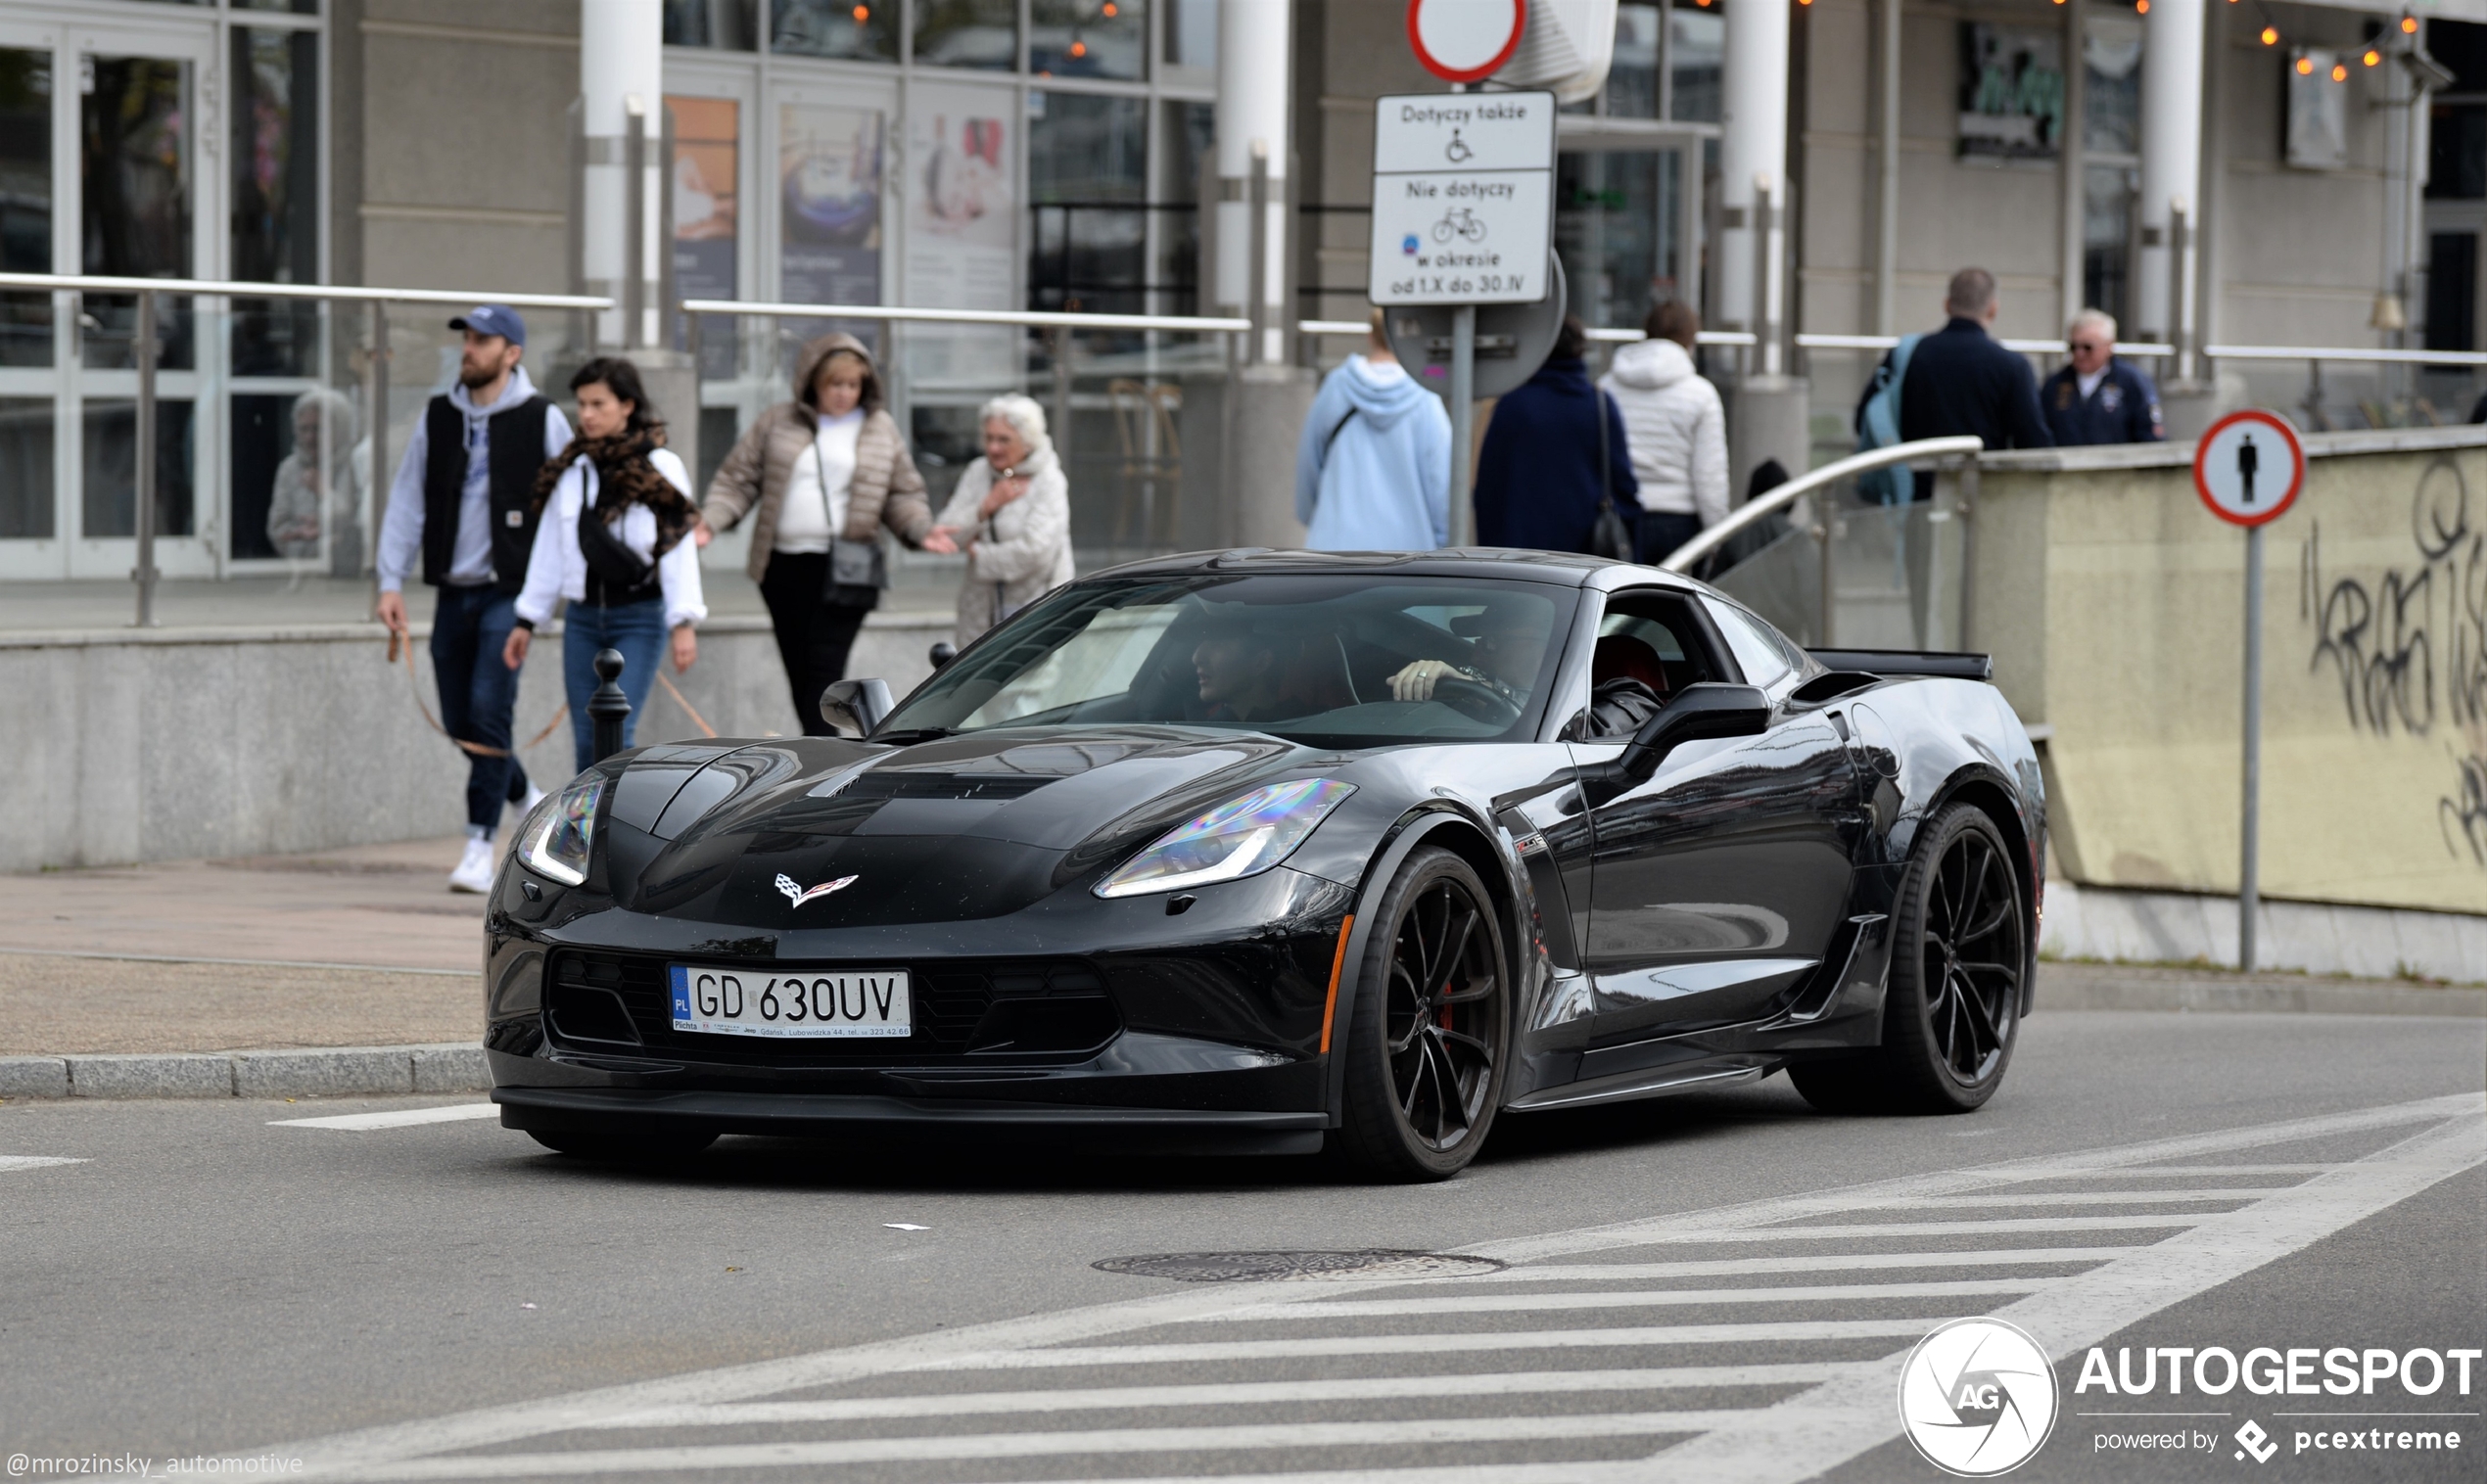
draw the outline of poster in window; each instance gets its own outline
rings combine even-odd
[[[738,197],[738,104],[732,100],[669,95],[665,101],[674,117],[675,151],[671,187],[675,235],[673,248],[677,294],[683,299],[737,299]],[[731,378],[735,369],[735,321],[711,315],[702,325],[700,375],[716,379]],[[687,346],[687,322],[676,326],[676,348]]]
[[[2057,29],[1964,21],[1959,27],[1962,61],[1958,116],[1959,157],[1987,161],[2055,161],[2060,155],[2066,95],[2061,35]]]
[[[910,92],[908,128],[905,259],[907,302],[925,307],[1003,310],[1012,307],[1017,218],[1010,93],[998,90],[920,83]],[[946,386],[970,389],[1016,384],[1015,333],[1007,328],[923,325],[908,332],[914,386],[921,391]]]
[[[2293,50],[2286,79],[2286,163],[2299,168],[2335,169],[2346,164],[2346,99],[2350,88],[2333,78],[2332,71],[2341,59],[2329,49],[2302,48]]]
[[[779,126],[780,284],[783,298],[791,302],[875,304],[881,302],[882,191],[885,145],[883,116],[876,110],[791,103],[781,105]],[[788,336],[796,342],[830,329],[843,329],[878,349],[882,331],[877,322],[823,320],[788,324]]]

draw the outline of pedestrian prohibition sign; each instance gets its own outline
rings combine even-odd
[[[2219,518],[2245,528],[2263,525],[2285,513],[2298,495],[2303,484],[2307,459],[2295,428],[2283,417],[2268,410],[2250,409],[2232,413],[2215,423],[2199,440],[2193,465],[2193,482],[2201,499]]]

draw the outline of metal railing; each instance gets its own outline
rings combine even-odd
[[[1362,321],[1325,320],[1299,320],[1296,328],[1300,334],[1318,337],[1361,336],[1368,333],[1368,325]],[[1752,347],[1757,341],[1753,333],[1732,331],[1703,331],[1696,337],[1699,345],[1734,348]],[[1646,338],[1641,331],[1627,329],[1591,328],[1586,331],[1587,338],[1595,344],[1621,344],[1637,342]]]
[[[1977,436],[1956,436],[1905,442],[1853,455],[1796,477],[1741,506],[1670,554],[1660,564],[1664,570],[1686,574],[1737,536],[1803,500],[1863,474],[1903,465],[1952,466],[1964,460],[1973,462],[1985,445]],[[1833,644],[1837,611],[1833,542],[1835,519],[1825,507],[1816,507],[1816,518],[1806,531],[1818,546],[1818,619],[1811,642],[1817,647]],[[1928,519],[1948,519],[1948,509],[1928,509]],[[1968,626],[1964,607],[1960,629]],[[1930,597],[1923,606],[1935,607]]]
[[[133,296],[137,301],[133,350],[137,375],[134,452],[135,626],[156,627],[155,597],[160,574],[155,565],[159,343],[156,308],[159,297],[245,300],[290,300],[369,304],[372,312],[371,371],[365,389],[370,444],[369,487],[375,493],[388,487],[386,415],[388,345],[385,306],[393,302],[466,305],[493,302],[519,307],[592,311],[612,308],[614,301],[606,298],[270,283],[241,281],[0,272],[0,291],[26,291],[70,295]]]

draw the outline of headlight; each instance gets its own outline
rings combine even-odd
[[[596,810],[608,780],[602,774],[574,784],[540,806],[523,826],[517,855],[525,866],[565,885],[578,886],[586,880],[590,861]]]
[[[1097,896],[1108,899],[1156,893],[1240,879],[1279,864],[1355,787],[1332,779],[1303,779],[1267,785],[1236,797],[1163,836],[1094,888]]]

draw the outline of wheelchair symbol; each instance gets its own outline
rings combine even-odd
[[[1446,159],[1453,163],[1465,162],[1473,157],[1473,149],[1462,137],[1459,129],[1455,127],[1445,150]]]

